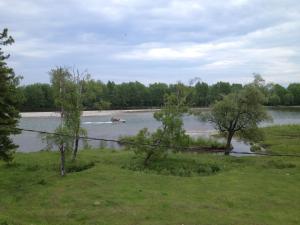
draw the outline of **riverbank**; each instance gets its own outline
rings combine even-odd
[[[172,154],[165,160],[160,162],[156,167],[140,171],[132,163],[138,160],[131,151],[92,150],[84,150],[79,153],[77,164],[67,163],[68,175],[62,179],[59,175],[59,154],[55,152],[17,153],[14,163],[9,166],[0,161],[0,224],[20,225],[35,224],[51,225],[58,224],[66,224],[70,225],[81,224],[129,225],[136,224],[142,225],[205,224],[223,225],[236,224],[264,224],[273,225],[290,224],[300,224],[300,207],[300,158],[286,157],[226,157],[222,155],[194,154]],[[271,141],[277,139],[278,143],[282,142],[285,146],[279,149],[282,153],[292,149],[300,151],[300,142],[289,142],[293,133],[288,133],[288,128],[284,126],[285,132],[281,135],[275,132],[269,132],[266,140],[269,144],[268,150],[274,152],[277,148],[277,144]],[[182,167],[183,173],[189,165],[198,166],[197,173],[193,174],[180,173],[176,176],[170,174],[170,169],[177,169]]]
[[[102,111],[97,110],[83,111],[83,117],[92,116],[111,116],[126,113],[137,113],[150,112],[154,112],[159,110],[159,108],[150,108],[146,109],[137,109],[117,110],[100,110]],[[57,117],[61,116],[59,112],[22,112],[20,113],[22,118],[43,117]],[[268,109],[277,110],[289,110],[293,111],[300,112],[300,106],[267,106]],[[193,108],[193,110],[201,110],[206,111],[210,109],[207,107],[199,108],[195,107],[197,108]]]
[[[120,114],[125,113],[133,113],[150,112],[154,112],[160,109],[134,109],[130,110],[114,110],[90,111],[83,111],[82,117],[93,116],[111,116]],[[22,112],[20,113],[22,118],[41,117],[60,117],[60,113],[58,112]]]

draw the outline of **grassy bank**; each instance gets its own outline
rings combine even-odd
[[[300,224],[300,198],[300,159],[284,157],[247,157],[239,158],[220,155],[188,154],[180,154],[172,155],[162,163],[157,164],[147,170],[140,171],[138,167],[131,167],[138,164],[139,159],[134,157],[133,153],[125,151],[121,152],[88,150],[80,152],[78,162],[68,166],[69,174],[62,179],[58,174],[58,165],[59,157],[57,153],[42,152],[25,154],[17,153],[14,165],[8,166],[0,162],[0,224],[101,224],[105,225],[116,224],[124,225],[141,224],[186,225],[217,224]],[[273,137],[273,132],[269,132],[266,142],[270,150],[277,151],[277,142],[271,143],[271,138],[278,139],[287,144],[285,149],[294,149],[289,146],[290,141],[290,137],[285,135]],[[191,173],[172,175],[172,172],[180,169],[184,171],[191,170]],[[219,168],[214,170],[208,168]]]
[[[275,153],[285,153],[296,154],[300,154],[300,125],[286,125],[278,126],[280,125],[276,126],[273,126],[262,128],[265,134],[265,139],[263,142],[264,147],[269,151]]]

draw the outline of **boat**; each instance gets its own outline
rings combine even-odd
[[[124,123],[127,121],[119,118],[112,117],[111,120],[111,122],[114,122],[112,123],[116,122],[120,122]]]

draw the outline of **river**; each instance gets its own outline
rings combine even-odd
[[[103,115],[83,116],[82,119],[82,125],[88,132],[88,136],[109,139],[117,139],[121,136],[126,135],[134,135],[141,129],[146,127],[151,131],[153,131],[161,125],[153,117],[153,112],[132,112],[116,111],[112,113],[104,113]],[[278,124],[300,124],[300,108],[269,108],[268,111],[273,118],[273,122],[264,122],[259,126],[266,126]],[[55,130],[59,123],[59,118],[51,116],[40,116],[36,117],[22,117],[20,120],[19,127],[21,128],[48,131],[50,132]],[[42,142],[40,136],[35,133],[25,131],[20,134],[13,137],[15,143],[19,146],[18,151],[25,152],[39,151],[45,148],[45,143]],[[190,135],[195,137],[200,136],[209,137],[211,134],[216,132],[213,126],[209,123],[200,121],[194,116],[189,115],[183,118],[185,131]],[[234,152],[250,152],[250,146],[242,141],[235,139],[233,141]],[[126,123],[109,123],[109,122],[112,115],[126,120]],[[100,147],[100,141],[89,141],[89,144],[94,147]],[[107,143],[107,147],[117,147],[116,143]]]

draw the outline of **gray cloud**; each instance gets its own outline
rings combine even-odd
[[[7,49],[11,54],[10,63],[15,69],[17,73],[24,76],[24,83],[40,82],[49,82],[48,71],[57,65],[73,66],[88,70],[96,79],[121,81],[138,80],[147,83],[156,81],[173,82],[179,80],[186,81],[195,76],[200,76],[203,80],[211,83],[220,80],[226,80],[232,82],[246,82],[250,80],[252,72],[261,73],[268,81],[279,82],[283,84],[300,81],[300,28],[300,6],[296,0],[243,0],[217,1],[199,0],[174,1],[160,0],[155,1],[137,0],[113,0],[109,1],[89,0],[84,1],[76,0],[59,1],[55,0],[26,0],[22,1],[12,0],[0,0],[0,5],[2,9],[0,21],[4,27],[8,27],[16,42],[13,46]]]

